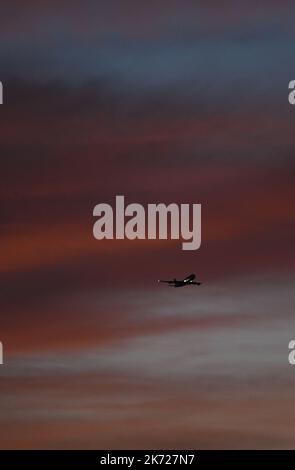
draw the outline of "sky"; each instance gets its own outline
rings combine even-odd
[[[294,2],[213,0],[205,2],[188,0],[114,1],[2,1],[0,17],[0,78],[4,87],[4,104],[0,106],[0,239],[1,253],[0,336],[4,349],[4,365],[0,366],[0,449],[286,449],[295,447],[294,421],[295,368],[288,364],[288,342],[295,338],[294,175],[294,107],[288,103],[288,83],[294,78]],[[182,251],[179,240],[94,240],[92,208],[101,201],[114,205],[115,195],[125,195],[126,203],[202,203],[202,245],[198,251]],[[157,278],[181,278],[194,271],[203,284],[197,288],[171,289],[156,283]]]

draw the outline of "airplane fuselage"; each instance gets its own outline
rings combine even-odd
[[[166,283],[167,284],[171,287],[180,287],[192,285],[201,285],[201,282],[195,281],[196,276],[194,275],[196,274],[192,274],[182,280],[178,280],[175,278],[172,280],[159,280],[158,282]]]

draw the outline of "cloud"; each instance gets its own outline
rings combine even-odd
[[[1,254],[1,297],[0,338],[4,345],[4,364],[1,368],[0,418],[5,434],[0,441],[3,448],[201,448],[294,447],[292,436],[294,418],[292,369],[287,362],[287,345],[292,336],[294,295],[293,222],[294,179],[294,111],[287,102],[288,86],[294,70],[293,5],[289,2],[208,2],[201,5],[191,1],[114,2],[34,1],[1,4],[0,33],[1,79],[4,83],[4,104],[0,109],[1,183],[0,234]],[[97,242],[92,236],[93,206],[100,202],[113,203],[115,194],[125,194],[127,202],[201,203],[203,207],[202,247],[197,253],[182,252],[178,242]],[[194,271],[203,282],[201,289],[163,289],[154,282],[158,277],[181,277]]]
[[[141,302],[136,294],[123,291],[113,299],[114,306],[130,305],[127,312],[123,313],[123,322],[130,316],[130,306],[136,307],[135,323],[144,318],[141,329],[136,332],[130,323],[125,341],[118,341],[78,351],[73,348],[65,353],[49,353],[40,349],[30,354],[24,354],[24,350],[13,356],[8,356],[2,369],[3,385],[1,389],[1,424],[7,431],[0,447],[45,448],[126,448],[131,441],[134,448],[149,447],[184,448],[198,440],[198,448],[291,448],[294,444],[291,431],[294,418],[292,411],[293,390],[292,371],[287,362],[287,347],[292,323],[292,279],[276,285],[273,280],[241,280],[228,286],[210,287],[206,296],[198,295],[198,308],[193,309],[193,304],[187,303],[179,316],[183,294],[173,300],[165,293],[160,293],[160,299],[154,299],[144,290]],[[155,315],[166,318],[165,329],[145,328],[146,319],[156,326]],[[94,294],[86,297],[91,304],[109,303],[108,297],[96,299]],[[119,311],[105,316],[113,321],[119,321]],[[159,310],[161,296],[165,300],[167,311]],[[172,318],[177,318],[178,327],[174,330]],[[74,314],[68,332],[71,337]],[[199,321],[205,312],[204,325]],[[195,324],[185,322],[194,317]],[[191,302],[196,295],[188,293]],[[156,441],[154,434],[157,427]]]

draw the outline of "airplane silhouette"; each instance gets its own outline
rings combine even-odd
[[[196,274],[191,274],[182,280],[178,280],[175,278],[172,280],[158,280],[159,283],[167,283],[169,286],[174,287],[180,287],[192,285],[201,285],[201,282],[195,281],[196,276],[194,275]]]

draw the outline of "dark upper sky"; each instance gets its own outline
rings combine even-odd
[[[294,77],[294,2],[180,1],[29,1],[2,2],[0,21],[0,78],[4,85],[4,105],[0,107],[0,185],[1,297],[0,336],[5,352],[5,365],[0,368],[0,430],[0,448],[166,448],[294,447],[293,425],[294,372],[287,362],[289,340],[295,336],[294,305],[294,109],[288,104],[288,84]],[[182,252],[178,241],[126,241],[98,242],[92,237],[93,207],[100,202],[113,203],[116,194],[125,194],[127,202],[202,203],[202,248],[195,252]],[[194,271],[204,283],[198,290],[169,290],[154,283],[160,277],[181,277]]]

